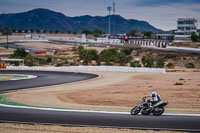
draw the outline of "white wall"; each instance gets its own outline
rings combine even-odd
[[[35,70],[52,71],[100,71],[117,72],[131,72],[148,73],[166,73],[165,69],[155,68],[136,68],[130,67],[114,66],[77,66],[61,67],[42,67],[36,66],[32,67],[24,66],[7,66],[6,69],[9,70]]]

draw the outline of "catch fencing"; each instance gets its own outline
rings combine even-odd
[[[51,66],[45,67],[35,66],[31,67],[25,66],[7,66],[6,69],[9,70],[32,70],[49,71],[95,71],[112,72],[128,72],[145,73],[166,73],[165,69],[159,68],[141,68],[131,67],[115,66],[76,66],[60,67],[55,67]]]

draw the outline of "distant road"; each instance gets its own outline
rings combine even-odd
[[[134,47],[139,49],[156,51],[171,52],[186,53],[200,55],[200,49],[198,48],[192,48],[176,47],[169,46],[166,48],[158,48],[146,47],[142,47],[138,45],[134,44],[126,44],[122,45],[118,44],[113,44],[107,45],[109,44],[93,43],[85,43],[69,41],[57,40],[49,40],[49,43],[56,44],[73,45],[85,45],[97,47],[107,47],[107,46],[119,48],[128,47]],[[36,48],[23,45],[18,45],[20,44],[11,43],[13,44],[9,44],[9,48],[15,48],[13,49],[19,48],[23,48],[30,51],[34,52],[35,51],[41,50],[45,50],[49,52],[54,52],[54,49],[42,48]],[[4,47],[8,44],[0,44],[0,47]],[[19,41],[18,43],[20,43]]]

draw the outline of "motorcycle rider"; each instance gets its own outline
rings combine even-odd
[[[156,92],[152,92],[152,94],[144,96],[143,98],[153,97],[152,98],[152,100],[148,100],[148,104],[149,102],[151,107],[152,106],[161,101],[161,99],[160,94],[159,96]]]

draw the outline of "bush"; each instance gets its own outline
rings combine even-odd
[[[47,63],[48,63],[52,62],[52,58],[50,57],[47,58]]]
[[[139,61],[134,61],[130,63],[131,67],[141,67],[141,65]]]
[[[122,50],[120,51],[126,55],[130,55],[134,49],[135,48],[130,47],[126,47],[127,48],[120,49]]]
[[[176,82],[174,85],[183,85],[183,83]]]
[[[185,64],[185,67],[188,68],[195,68],[195,65],[191,62],[189,62]]]
[[[174,68],[176,66],[172,63],[169,63],[165,66],[168,68]]]
[[[98,54],[97,50],[93,49],[82,49],[84,50],[80,50],[79,55],[80,59],[83,60],[83,64],[88,65],[88,63],[89,63],[93,60],[97,60],[98,58]]]
[[[36,61],[35,60],[31,55],[27,55],[25,59],[24,60],[25,65],[28,66],[35,66],[36,65]]]
[[[115,62],[120,64],[120,66],[124,66],[129,62],[131,61],[132,57],[131,56],[127,56],[123,53],[122,52],[118,52],[116,58]]]
[[[154,65],[154,60],[151,55],[147,54],[146,55],[142,57],[142,64],[146,67],[153,67]]]
[[[163,68],[164,66],[164,59],[162,58],[158,58],[156,61],[156,66],[154,67],[159,68]]]
[[[113,61],[115,61],[118,53],[116,49],[114,48],[109,48],[111,49],[106,49],[101,52],[99,56],[99,61],[102,62],[106,62],[107,66],[109,64],[112,64]]]
[[[73,66],[77,66],[75,62],[70,62],[70,64],[68,65]]]
[[[59,63],[55,65],[57,66],[55,67],[60,67],[64,65],[60,63]]]

